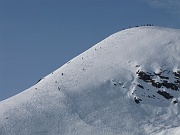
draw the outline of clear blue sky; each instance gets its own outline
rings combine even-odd
[[[153,24],[159,26],[175,28],[180,28],[180,0],[0,0],[0,101],[16,94],[28,88],[36,83],[39,79],[55,70],[74,57],[83,52],[95,44],[112,34],[125,28],[146,24]]]

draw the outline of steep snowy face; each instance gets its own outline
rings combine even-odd
[[[168,134],[178,134],[180,131],[180,117],[179,113],[180,93],[180,30],[176,30],[167,28],[154,27],[143,27],[133,28],[121,31],[112,35],[70,61],[55,71],[40,80],[37,84],[21,93],[1,102],[0,103],[0,135],[55,135],[59,134],[64,135],[125,135]]]

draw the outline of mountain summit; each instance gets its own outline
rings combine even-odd
[[[180,133],[180,69],[180,30],[150,26],[151,27],[138,27],[125,30],[115,33],[65,64],[54,72],[39,80],[37,84],[26,90],[10,98],[0,102],[0,135],[147,135],[151,134],[158,135],[179,135]]]

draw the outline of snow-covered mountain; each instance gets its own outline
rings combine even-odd
[[[0,135],[147,135],[151,134],[168,135],[179,135],[180,133],[180,45],[180,30],[150,26],[151,27],[140,27],[128,29],[116,33],[107,38],[73,59],[55,71],[43,78],[35,85],[21,93],[10,98],[0,102]]]

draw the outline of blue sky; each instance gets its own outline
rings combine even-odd
[[[32,86],[41,78],[52,72],[74,57],[81,53],[110,35],[123,29],[124,28],[132,27],[138,25],[149,24],[153,24],[158,26],[175,28],[180,29],[180,0],[0,0],[0,79],[0,101],[12,96]]]

